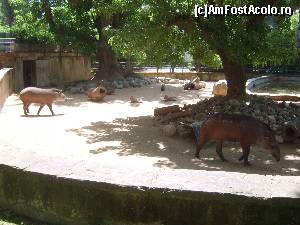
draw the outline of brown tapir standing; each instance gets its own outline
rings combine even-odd
[[[250,150],[250,146],[255,144],[264,148],[268,150],[272,155],[278,162],[280,159],[280,150],[278,146],[273,132],[268,125],[264,123],[253,117],[244,115],[232,114],[218,113],[211,116],[205,121],[203,123],[200,129],[200,140],[197,146],[195,157],[199,158],[200,151],[206,142],[210,140],[216,140],[216,151],[222,161],[226,161],[223,154],[222,149],[222,144],[224,140],[240,142],[243,151],[243,155],[239,159],[239,161],[244,160],[244,165],[250,165],[248,158]]]
[[[52,109],[52,105],[54,101],[61,100],[65,100],[65,96],[62,92],[62,90],[56,89],[55,88],[49,89],[45,89],[34,87],[27,87],[20,92],[20,98],[23,103],[23,108],[25,116],[26,115],[28,115],[29,111],[29,107],[31,103],[36,103],[40,104],[40,106],[37,114],[38,116],[42,108],[46,105],[47,105],[53,115],[55,114],[54,113]]]

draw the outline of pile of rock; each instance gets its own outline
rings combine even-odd
[[[278,142],[289,141],[287,136],[286,138],[283,131],[289,127],[290,130],[285,132],[290,132],[290,137],[292,134],[293,126],[295,127],[294,131],[295,135],[300,135],[300,125],[297,125],[300,117],[300,106],[293,103],[289,103],[284,102],[278,103],[269,98],[251,95],[247,101],[240,101],[219,96],[204,100],[192,105],[184,105],[184,107],[178,107],[177,112],[168,112],[167,114],[159,115],[155,115],[156,119],[162,124],[167,124],[171,123],[176,127],[183,124],[191,130],[194,122],[205,120],[209,115],[220,112],[227,113],[243,114],[252,116],[270,125],[271,129],[276,131]],[[183,130],[181,126],[179,130]]]
[[[157,78],[153,78],[133,77],[128,77],[126,78],[122,78],[114,80],[106,80],[96,81],[92,80],[86,81],[82,81],[71,83],[67,85],[64,88],[65,91],[69,91],[71,94],[75,94],[84,93],[88,90],[92,88],[100,87],[104,87],[107,91],[108,95],[113,93],[115,89],[120,89],[134,87],[132,88],[141,87],[159,82]]]

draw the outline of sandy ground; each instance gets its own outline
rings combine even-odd
[[[229,162],[221,162],[217,156],[214,145],[207,145],[202,151],[200,160],[194,158],[195,144],[193,139],[185,139],[177,137],[166,137],[162,135],[160,128],[153,120],[152,116],[154,108],[174,104],[194,103],[201,99],[211,96],[212,83],[208,83],[208,87],[200,91],[184,91],[181,85],[168,85],[164,93],[178,98],[177,102],[160,102],[160,86],[156,85],[140,88],[129,88],[116,91],[114,95],[106,96],[105,101],[98,103],[86,101],[86,95],[66,93],[68,99],[64,102],[57,102],[53,107],[56,116],[52,116],[47,106],[41,112],[41,116],[35,116],[39,106],[35,105],[30,107],[30,116],[24,116],[21,102],[16,95],[10,96],[0,114],[0,147],[5,145],[10,147],[51,156],[59,155],[69,159],[86,159],[100,162],[110,162],[114,165],[130,165],[140,169],[163,168],[201,170],[239,172],[257,174],[300,175],[300,144],[281,145],[282,158],[281,162],[277,162],[264,150],[253,146],[250,155],[251,167],[245,167],[237,160],[241,153],[240,144],[230,143],[224,144],[223,151]],[[128,100],[131,95],[141,98],[144,102],[140,104],[130,104]]]

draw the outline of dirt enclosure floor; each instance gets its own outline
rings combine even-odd
[[[21,153],[29,152],[51,157],[58,156],[65,159],[73,159],[86,162],[90,160],[98,164],[108,164],[120,167],[128,167],[139,170],[161,168],[233,172],[249,174],[296,176],[300,176],[300,144],[288,144],[280,145],[283,160],[277,162],[264,150],[253,146],[250,155],[251,167],[244,167],[242,163],[237,160],[241,154],[241,148],[239,144],[231,143],[224,144],[223,151],[229,162],[221,162],[216,153],[214,144],[206,145],[200,154],[200,160],[194,158],[195,144],[194,139],[175,137],[167,137],[163,136],[159,126],[153,120],[153,108],[174,104],[194,103],[206,97],[210,97],[213,83],[209,83],[206,89],[198,91],[184,91],[181,85],[167,85],[165,92],[160,92],[160,85],[153,85],[141,88],[131,88],[116,90],[115,94],[107,96],[103,102],[98,103],[87,101],[86,95],[65,93],[68,99],[64,102],[58,102],[54,104],[53,109],[56,115],[52,117],[48,108],[44,106],[40,117],[36,115],[38,108],[37,104],[30,106],[30,116],[24,116],[21,102],[16,95],[10,96],[0,114],[0,146],[2,150],[17,149]],[[163,102],[159,100],[162,93],[177,97],[177,102]],[[144,102],[140,104],[129,104],[129,96],[139,97]]]

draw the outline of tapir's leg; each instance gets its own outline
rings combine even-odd
[[[199,158],[199,155],[200,151],[207,141],[208,141],[206,137],[204,136],[202,137],[200,137],[200,141],[201,142],[197,143],[196,153],[195,151],[195,157],[198,158]]]
[[[52,104],[47,104],[47,105],[51,112],[53,116],[55,115],[52,109]]]
[[[27,114],[28,112],[29,114],[29,107],[31,104],[32,103],[28,103],[26,107]]]
[[[223,162],[227,161],[224,157],[222,150],[222,145],[223,141],[221,140],[217,140],[216,143],[216,151],[220,158]]]
[[[37,115],[39,115],[40,112],[45,105],[43,104],[41,104],[38,111]]]
[[[25,115],[29,115],[27,114],[28,110],[27,112],[27,106],[26,108],[27,104],[25,103],[23,103],[23,110]]]
[[[244,166],[248,166],[251,165],[248,160],[248,158],[250,150],[250,145],[241,143],[243,152],[243,156],[239,158],[242,160],[244,160]]]

